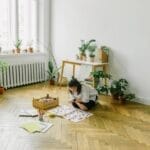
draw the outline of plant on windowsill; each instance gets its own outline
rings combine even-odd
[[[23,41],[18,39],[14,45],[16,49],[15,48],[16,52],[16,53],[20,53],[20,50],[22,49],[20,49],[22,42]]]
[[[29,53],[33,53],[33,49],[32,44],[33,46],[33,41],[29,41],[31,42],[28,42],[28,51]]]
[[[106,46],[101,46],[101,56],[100,56],[102,63],[104,63],[108,62],[108,60],[110,48]]]
[[[49,61],[48,64],[48,71],[47,69],[48,77],[50,85],[55,85],[56,77],[57,79],[60,68],[54,68],[53,62],[51,61]]]
[[[96,40],[93,39],[87,42],[85,40],[81,40],[81,46],[79,47],[80,55],[80,60],[85,60],[86,62],[86,51],[91,43],[95,42]]]
[[[8,66],[8,64],[6,62],[0,61],[0,76],[1,74]],[[0,94],[3,94],[4,92],[4,88],[1,84],[1,80],[0,83]]]
[[[94,62],[95,58],[95,54],[94,54],[96,50],[97,47],[96,44],[93,44],[88,46],[89,56],[91,62]]]

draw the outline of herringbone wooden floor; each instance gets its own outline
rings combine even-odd
[[[44,83],[45,84],[40,84],[23,87],[7,90],[3,96],[0,96],[0,150],[150,150],[150,106],[146,106],[141,104],[133,103],[129,103],[124,106],[110,103],[110,97],[100,97],[99,104],[91,111],[94,115],[87,119],[79,123],[74,123],[64,119],[60,118],[52,118],[51,121],[55,125],[45,133],[40,133],[30,134],[25,131],[18,126],[26,120],[28,120],[31,118],[24,118],[18,117],[20,109],[27,108],[32,108],[32,97],[40,97],[48,93],[52,96],[58,96],[60,100],[60,104],[67,104],[68,97],[67,88],[63,87],[51,87]]]

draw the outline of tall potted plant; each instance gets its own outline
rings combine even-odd
[[[110,49],[106,46],[101,46],[101,56],[100,56],[102,63],[104,63],[108,62],[109,53]]]
[[[86,60],[86,51],[91,43],[97,41],[93,39],[87,42],[85,40],[81,40],[81,46],[79,47],[80,55],[80,60]]]
[[[18,39],[14,45],[16,49],[16,53],[20,53],[20,50],[22,49],[20,49],[22,42],[23,41]]]
[[[95,52],[97,47],[96,44],[93,44],[88,46],[89,56],[91,62],[94,62],[95,56]]]
[[[47,69],[48,77],[50,85],[54,85],[55,83],[56,77],[58,76],[58,72],[60,68],[54,68],[54,66],[51,60],[50,62],[49,60],[48,65],[48,71]]]
[[[8,64],[6,62],[0,61],[0,76],[2,72],[7,68]],[[4,88],[1,83],[1,80],[0,83],[0,94],[3,94],[4,92]]]

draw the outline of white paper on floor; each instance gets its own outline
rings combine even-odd
[[[75,108],[72,106],[60,105],[62,106],[59,106],[49,111],[59,116],[61,116],[65,118],[66,119],[70,120],[74,122],[78,122],[87,118],[91,116],[92,115],[93,115],[92,113],[80,110],[80,109]]]

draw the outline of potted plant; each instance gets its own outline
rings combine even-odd
[[[108,58],[110,49],[106,46],[101,46],[101,56],[100,56],[102,63],[104,63],[108,62]]]
[[[48,65],[48,70],[47,71],[50,85],[54,85],[55,83],[56,77],[58,76],[58,72],[60,68],[54,68],[54,66],[51,60],[50,62],[49,60]]]
[[[32,48],[33,41],[29,41],[31,42],[28,42],[28,49],[29,53],[33,53],[33,46]]]
[[[16,53],[20,53],[20,47],[22,43],[22,42],[23,41],[18,39],[15,44],[14,44],[16,49]]]
[[[81,40],[81,46],[79,47],[80,55],[80,60],[86,60],[86,51],[91,43],[97,41],[93,39],[87,42],[85,40]]]
[[[101,93],[101,89],[100,91],[101,87],[103,89],[105,88],[106,89],[107,85],[107,83],[105,82],[107,79],[111,79],[111,75],[106,73],[103,71],[93,71],[95,72],[91,72],[91,74],[93,78],[95,83],[95,88],[99,91],[97,92]],[[103,84],[103,85],[102,84],[102,83],[99,82],[103,81]],[[102,87],[102,86],[104,86],[104,88]]]
[[[0,73],[4,71],[4,69],[6,69],[8,65],[6,65],[8,64],[2,61],[0,61]],[[1,81],[0,84],[0,94],[3,94],[4,92],[4,88],[1,84]]]
[[[135,98],[135,94],[131,93],[129,93],[127,92],[128,82],[126,79],[121,79],[117,80],[114,80],[111,84],[110,88],[110,92],[111,94],[113,99],[119,100],[119,103],[124,104],[128,99],[128,101],[133,99]]]
[[[88,48],[90,60],[92,62],[94,62],[95,56],[94,52],[95,52],[97,47],[96,44],[91,44],[93,45],[89,45]]]

